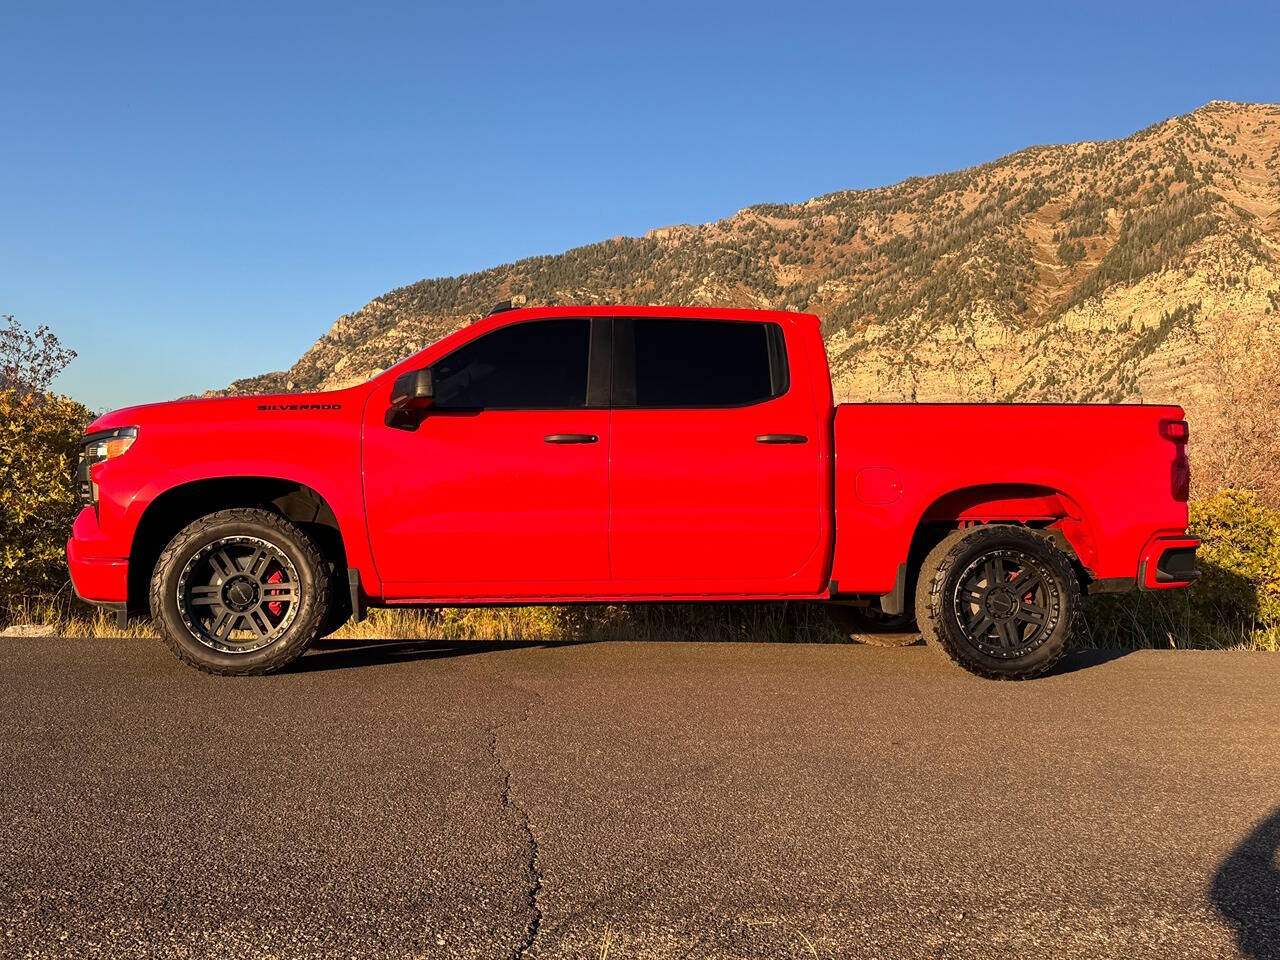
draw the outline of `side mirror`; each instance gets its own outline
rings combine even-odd
[[[394,382],[390,398],[391,405],[398,410],[421,410],[430,406],[434,398],[434,388],[432,375],[430,369],[421,369],[401,375]]]

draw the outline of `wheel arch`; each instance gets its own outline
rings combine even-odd
[[[930,526],[943,529],[943,533],[964,526],[989,523],[1011,523],[1046,532],[1079,564],[1089,570],[1096,562],[1097,544],[1092,522],[1085,504],[1070,493],[1053,485],[1019,482],[972,485],[952,490],[937,496],[924,510],[916,526],[913,542]]]
[[[315,541],[334,571],[340,574],[347,566],[347,551],[340,525],[333,507],[317,490],[303,483],[278,477],[245,475],[204,478],[180,483],[161,492],[147,504],[134,530],[129,556],[128,585],[128,606],[131,611],[146,608],[150,581],[157,561],[166,544],[186,525],[198,518],[218,510],[235,507],[259,507],[275,510],[305,530]]]
[[[936,495],[921,512],[914,526],[901,574],[897,580],[904,594],[893,599],[905,609],[911,609],[915,581],[927,554],[951,532],[964,527],[996,523],[1013,524],[1029,528],[1051,540],[1069,557],[1083,585],[1090,580],[1097,556],[1097,542],[1087,509],[1079,500],[1060,488],[1041,483],[1016,482],[979,484],[956,488]]]

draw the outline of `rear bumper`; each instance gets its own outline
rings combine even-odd
[[[1195,553],[1200,543],[1199,539],[1188,537],[1173,538],[1164,537],[1152,540],[1143,552],[1138,573],[1138,585],[1140,589],[1153,590],[1187,587],[1202,575],[1195,565]]]
[[[95,603],[112,607],[126,603],[128,598],[128,558],[120,556],[112,543],[102,536],[94,510],[87,506],[77,517],[72,530],[72,536],[66,546],[68,567],[74,591],[83,599]]]
[[[1200,577],[1201,573],[1195,566],[1195,553],[1201,541],[1193,537],[1163,535],[1152,538],[1140,554],[1137,577],[1123,577],[1093,580],[1086,589],[1089,594],[1129,592],[1135,589],[1146,590],[1161,590],[1187,587]]]

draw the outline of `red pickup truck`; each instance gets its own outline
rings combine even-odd
[[[280,668],[366,607],[595,602],[821,601],[849,633],[892,645],[924,637],[968,671],[1013,680],[1043,673],[1063,655],[1083,592],[1182,587],[1194,580],[1196,540],[1187,536],[1188,427],[1178,406],[834,404],[818,318],[807,314],[710,309],[594,306],[504,310],[454,333],[358,387],[315,394],[203,399],[135,407],[107,414],[89,426],[76,478],[84,503],[66,550],[77,593],[127,617],[148,610],[173,653],[197,668],[220,674],[258,674]]]

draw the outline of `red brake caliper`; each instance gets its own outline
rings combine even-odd
[[[282,608],[282,602],[278,601],[268,602],[266,606],[273,618],[279,618]],[[267,578],[267,584],[280,583],[283,579],[283,573],[278,569]]]

